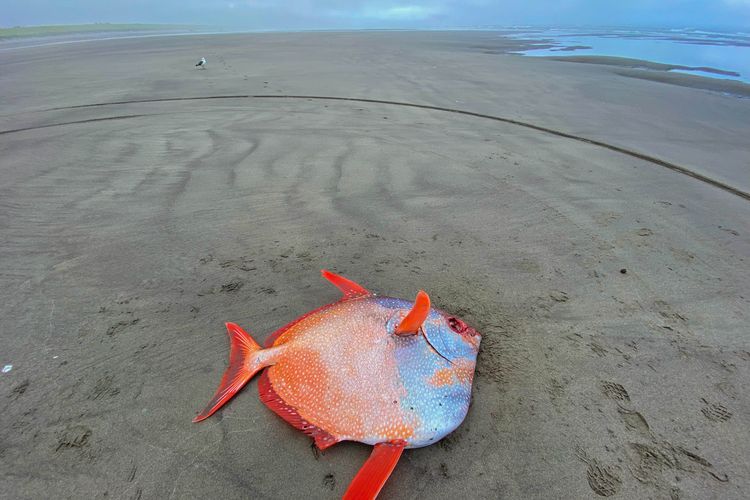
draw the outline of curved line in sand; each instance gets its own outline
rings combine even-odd
[[[133,115],[120,115],[116,116],[87,119],[65,122],[54,123],[21,128],[2,131],[0,131],[0,135],[47,128],[69,125],[80,124],[104,121],[110,121],[141,117],[149,116],[153,116],[155,115],[143,114],[137,114]]]
[[[115,105],[166,102],[232,99],[295,99],[340,101],[390,105],[446,112],[496,121],[514,125],[597,146],[655,164],[698,180],[750,201],[750,194],[727,184],[673,163],[632,150],[600,141],[513,119],[452,108],[421,104],[386,100],[348,97],[304,95],[251,95],[229,95],[163,98],[120,101],[77,105],[64,107],[50,108],[41,111],[53,111],[84,108],[102,107]],[[107,118],[100,118],[50,124],[4,131],[0,131],[0,135],[43,128],[99,121],[140,117],[149,115],[127,115]]]

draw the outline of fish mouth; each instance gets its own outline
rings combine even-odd
[[[474,347],[476,349],[478,349],[481,342],[482,338],[481,334],[475,329],[470,327],[463,332],[461,334],[464,340]]]
[[[473,327],[469,327],[463,332],[461,332],[462,334],[463,335],[471,337],[477,337],[481,340],[482,335],[475,329]]]
[[[474,328],[465,323],[464,321],[455,316],[442,311],[440,311],[441,315],[442,315],[452,331],[468,339],[477,338],[481,341],[481,334]]]

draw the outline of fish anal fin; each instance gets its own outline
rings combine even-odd
[[[314,442],[316,446],[319,450],[324,450],[337,443],[338,441],[335,437],[319,428],[319,432],[317,432],[314,437]]]
[[[273,387],[267,370],[261,374],[258,384],[258,388],[261,401],[270,409],[292,426],[310,436],[314,439],[315,444],[321,451],[335,444],[339,441],[336,437],[306,420],[305,418],[300,415],[296,408],[286,403],[278,394]]]
[[[374,294],[355,282],[327,270],[322,270],[321,275],[335,286],[340,289],[346,299],[350,299],[369,296]]]
[[[390,442],[376,444],[370,456],[360,469],[350,484],[342,500],[370,500],[375,499],[391,474],[397,463],[406,445],[405,441],[399,440]]]

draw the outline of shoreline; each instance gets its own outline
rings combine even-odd
[[[719,75],[738,75],[737,73],[716,68],[704,67],[693,67],[660,63],[646,60],[620,57],[590,55],[592,56],[533,56],[549,60],[572,63],[600,65],[618,69],[613,73],[632,78],[637,78],[686,87],[718,92],[744,98],[750,97],[750,84],[737,80],[683,73],[673,73],[672,70],[689,70],[710,72]]]
[[[678,65],[655,62],[643,59],[626,58],[622,57],[599,55],[592,55],[578,56],[573,55],[569,56],[539,56],[554,60],[586,63],[593,64],[601,64],[613,66],[620,66],[638,69],[645,69],[663,71],[677,70],[700,71],[726,76],[741,76],[736,72],[710,67],[701,67]]]

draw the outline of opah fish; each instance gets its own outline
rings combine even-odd
[[[375,498],[391,473],[404,449],[423,447],[437,442],[458,427],[468,411],[473,377],[481,335],[459,318],[431,307],[428,295],[420,290],[414,301],[378,296],[346,278],[324,270],[322,275],[343,292],[341,299],[303,315],[270,335],[262,348],[238,324],[226,323],[230,344],[229,365],[214,396],[193,422],[205,420],[237,393],[256,373],[265,368],[258,382],[261,401],[278,415],[296,428],[311,436],[319,449],[323,450],[340,441],[357,441],[375,446],[372,453],[349,486],[344,498]]]

